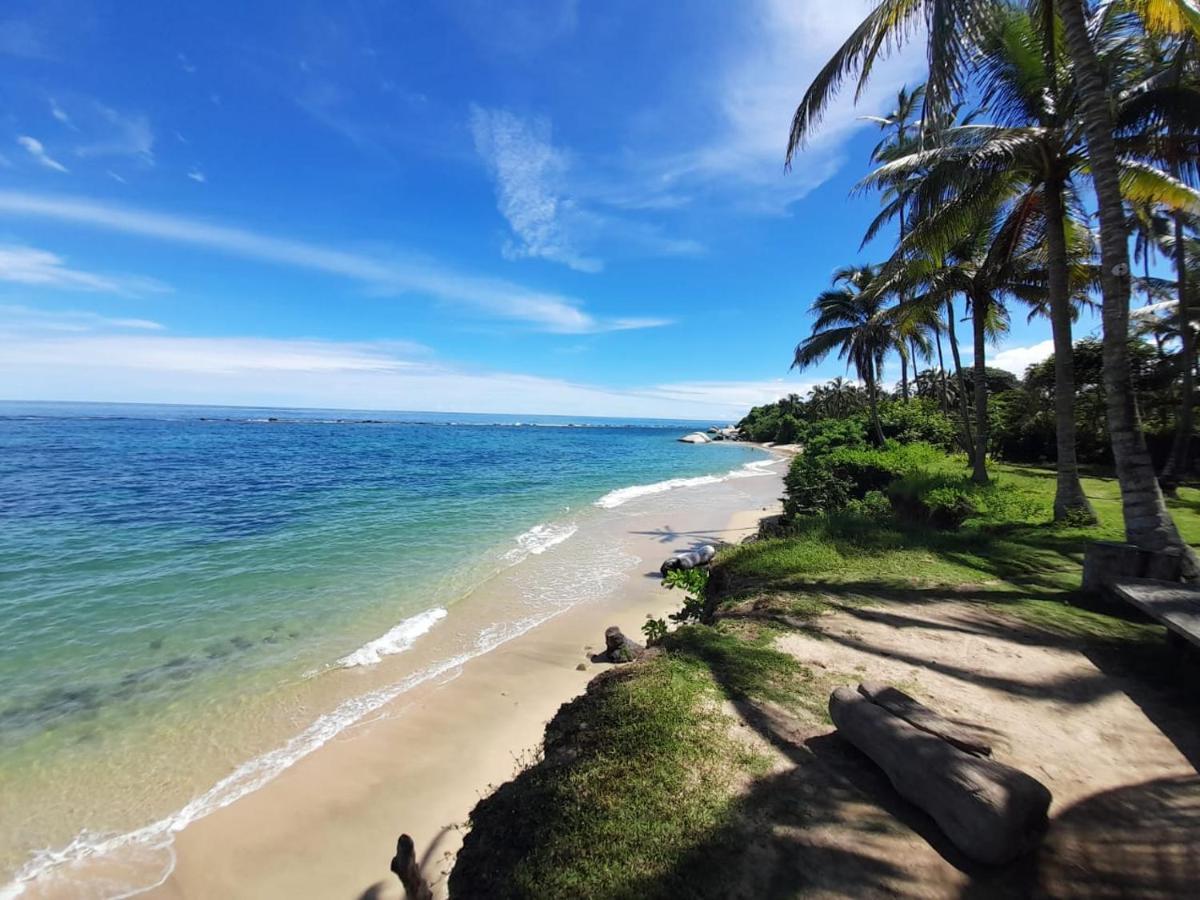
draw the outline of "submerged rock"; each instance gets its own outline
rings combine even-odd
[[[645,650],[643,646],[635,642],[623,634],[618,626],[611,626],[605,630],[605,639],[606,649],[603,655],[609,662],[618,663],[630,662],[639,658],[644,654]]]

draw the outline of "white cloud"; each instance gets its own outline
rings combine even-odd
[[[56,120],[65,126],[73,130],[77,130],[71,118],[68,114],[53,97],[48,99],[51,116]]]
[[[40,336],[118,330],[159,331],[164,329],[164,325],[151,320],[128,317],[111,317],[88,311],[69,310],[65,311],[36,309],[26,306],[0,304],[0,338],[13,341],[14,346],[25,343]]]
[[[96,138],[75,148],[75,154],[81,158],[130,157],[144,165],[152,165],[154,161],[154,150],[155,136],[148,120],[144,115],[122,113],[102,103],[93,101],[88,132],[96,134]]]
[[[207,182],[207,177],[201,170],[194,168],[187,173],[187,177],[195,182],[203,184]]]
[[[400,342],[341,342],[299,339],[182,337],[152,334],[50,334],[6,335],[0,314],[0,333],[12,347],[0,357],[0,395],[16,399],[68,399],[101,401],[170,402],[466,412],[573,414],[736,420],[751,406],[805,388],[804,384],[720,382],[690,382],[626,389],[499,371],[481,370],[437,362],[424,347]]]
[[[653,317],[605,319],[590,315],[576,299],[557,294],[526,289],[511,282],[459,273],[428,260],[413,257],[384,259],[187,218],[97,203],[83,199],[0,191],[0,213],[54,220],[214,250],[236,256],[349,278],[381,293],[416,293],[471,307],[494,316],[525,322],[549,332],[580,334],[668,325],[671,320]]]
[[[596,273],[604,267],[597,251],[604,246],[618,253],[657,256],[694,256],[705,250],[696,240],[666,236],[658,225],[630,218],[627,212],[663,208],[654,202],[639,205],[621,193],[610,195],[609,188],[579,173],[570,153],[553,143],[550,122],[542,118],[527,119],[503,109],[489,110],[476,106],[471,109],[471,127],[476,148],[495,180],[499,210],[508,222],[512,237],[503,247],[506,258],[540,258],[560,263],[579,271]]]
[[[876,66],[870,84],[857,106],[853,101],[853,83],[837,97],[791,173],[784,173],[784,156],[792,116],[809,83],[871,9],[864,0],[756,0],[744,4],[749,26],[732,36],[733,47],[713,66],[714,75],[697,74],[693,92],[708,99],[709,108],[687,109],[689,119],[703,123],[708,131],[694,146],[673,153],[639,154],[644,162],[633,167],[642,183],[638,196],[676,201],[695,192],[716,193],[732,204],[759,213],[780,213],[832,176],[844,161],[844,145],[856,130],[866,127],[859,117],[885,108],[905,81],[919,78],[925,64],[920,52],[905,52]]]
[[[192,74],[196,73],[197,69],[196,65],[190,61],[186,54],[181,52],[177,54],[177,61],[181,70],[188,74]]]
[[[1023,377],[1028,366],[1044,361],[1054,353],[1053,341],[1048,339],[1026,347],[1007,347],[990,356],[987,361],[989,366],[1005,370]],[[968,347],[963,350],[963,354],[969,354],[973,350]]]
[[[45,167],[61,173],[66,173],[70,171],[62,164],[48,155],[43,144],[35,138],[25,135],[17,136],[16,142],[36,161],[41,165]]]
[[[81,291],[110,293],[131,296],[149,293],[161,293],[170,289],[164,284],[154,279],[137,276],[102,274],[68,267],[61,257],[51,252],[21,245],[0,245],[0,280],[25,285]]]
[[[565,195],[565,177],[568,164],[565,154],[551,144],[551,127],[546,119],[527,121],[505,110],[487,110],[473,106],[471,113],[471,126],[476,148],[495,177],[499,208],[511,227],[514,239],[506,245],[506,254],[515,258],[537,257],[559,262],[581,271],[596,272],[603,267],[599,260],[582,255],[576,247],[567,221],[574,211],[574,202]]]

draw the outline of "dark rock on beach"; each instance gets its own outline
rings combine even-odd
[[[618,626],[611,626],[605,630],[605,639],[606,649],[602,655],[605,660],[614,663],[621,663],[630,662],[639,658],[644,654],[645,650],[643,646],[633,641],[622,633]]]

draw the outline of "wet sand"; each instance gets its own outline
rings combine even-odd
[[[175,868],[163,883],[145,895],[157,898],[262,897],[316,898],[403,897],[403,891],[387,869],[399,833],[411,833],[420,855],[439,841],[428,869],[440,897],[472,806],[494,786],[506,781],[538,750],[544,726],[561,704],[577,696],[605,665],[589,661],[603,647],[603,629],[615,623],[636,640],[647,616],[663,616],[679,608],[682,597],[662,588],[656,571],[664,557],[703,541],[737,542],[754,530],[760,517],[779,511],[781,464],[771,475],[697,487],[631,501],[600,536],[617,543],[628,564],[605,595],[579,604],[431,682],[419,685],[300,761],[259,790],[190,824],[174,838]],[[513,584],[502,580],[478,588],[478,603],[505,602]]]

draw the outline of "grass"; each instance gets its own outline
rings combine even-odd
[[[1052,522],[1054,471],[1043,468],[1000,464],[992,466],[993,485],[974,493],[978,512],[955,531],[941,531],[849,512],[805,518],[793,524],[787,536],[744,545],[722,553],[714,572],[714,599],[728,608],[753,598],[774,597],[776,611],[811,616],[831,603],[871,596],[895,596],[912,600],[953,594],[995,604],[996,608],[1050,632],[1083,640],[1140,641],[1161,636],[1161,630],[1129,616],[1095,609],[1078,591],[1085,545],[1093,539],[1121,540],[1123,536],[1119,490],[1114,478],[1084,477],[1083,486],[1100,520],[1096,526],[1055,526]],[[1183,487],[1169,505],[1185,540],[1200,545],[1200,490]],[[934,467],[935,474],[968,484],[962,458],[944,457]]]
[[[673,872],[676,860],[704,835],[719,827],[739,784],[763,770],[762,760],[730,736],[728,717],[721,711],[722,692],[709,669],[688,653],[659,656],[595,680],[585,695],[563,708],[547,730],[546,758],[481,802],[471,815],[472,829],[452,875],[450,887],[455,896],[523,897],[668,897],[678,895],[681,875]]]

